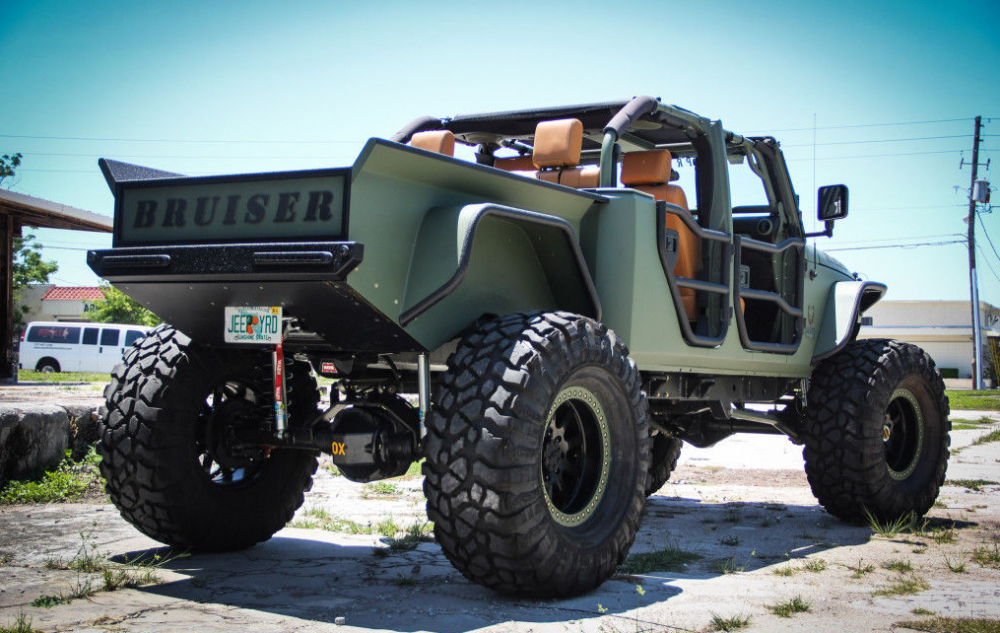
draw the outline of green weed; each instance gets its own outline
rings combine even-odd
[[[1000,633],[1000,620],[981,618],[953,618],[940,616],[929,620],[897,622],[893,624],[893,628],[911,629],[931,633]]]
[[[8,625],[0,625],[0,633],[42,633],[41,631],[33,627],[31,618],[22,612],[16,616],[14,621]]]
[[[738,546],[741,542],[740,537],[733,535],[720,539],[720,543],[727,546]]]
[[[777,616],[787,618],[796,613],[808,612],[811,607],[811,603],[803,600],[801,596],[798,595],[788,600],[772,605],[766,607]]]
[[[889,571],[893,571],[899,573],[907,573],[912,572],[912,566],[909,561],[898,559],[890,559],[882,563],[881,567]]]
[[[924,579],[917,576],[910,576],[910,577],[898,579],[888,586],[874,592],[872,596],[891,596],[912,595],[931,588],[930,586]]]
[[[875,565],[867,565],[863,564],[863,559],[859,558],[857,565],[853,566],[847,566],[848,569],[854,572],[853,575],[854,578],[860,578],[864,576],[869,573],[873,572],[875,569]]]
[[[946,394],[948,395],[950,408],[956,410],[1000,411],[1000,390],[946,390]]]
[[[745,565],[738,564],[734,556],[728,558],[718,559],[710,562],[708,565],[709,570],[715,573],[727,575],[743,572],[745,569]]]
[[[367,484],[363,487],[362,497],[366,499],[366,495],[397,496],[404,494],[403,489],[397,484],[386,481],[380,481]]]
[[[823,571],[827,568],[827,564],[825,560],[821,559],[814,559],[808,561],[803,565],[803,569],[810,572],[814,573],[818,573]]]
[[[977,479],[957,479],[955,480],[947,480],[944,485],[950,485],[963,487],[978,492],[985,486],[1000,484],[999,482],[993,480]]]
[[[0,491],[0,504],[45,503],[74,500],[99,479],[96,463],[96,453],[92,447],[90,452],[80,462],[74,462],[70,457],[72,451],[66,450],[64,459],[55,470],[42,473],[39,476],[22,480],[10,480]]]
[[[32,601],[31,606],[35,607],[48,608],[62,604],[66,604],[76,599],[85,598],[89,598],[98,592],[93,587],[91,580],[78,576],[74,583],[65,591],[52,595],[44,595],[39,597]]]
[[[57,372],[49,373],[20,369],[18,372],[18,381],[23,382],[68,383],[92,382],[106,384],[110,381],[110,374],[105,373],[87,372]]]
[[[1000,442],[1000,429],[996,429],[991,432],[985,435],[979,437],[974,440],[972,444],[975,446],[995,442]]]
[[[972,560],[981,566],[988,567],[996,569],[1000,569],[1000,544],[994,542],[991,546],[987,545],[974,549],[972,556]]]
[[[915,608],[911,610],[911,614],[922,616],[932,616],[936,614],[936,612],[923,608]]]
[[[641,574],[655,571],[666,572],[683,572],[686,564],[702,559],[702,555],[692,552],[686,551],[673,547],[668,547],[655,552],[635,554],[628,557],[618,568],[618,573],[627,574]]]
[[[717,631],[726,633],[741,630],[749,626],[751,621],[750,616],[739,615],[725,618],[714,613],[710,625],[710,631]]]
[[[790,566],[786,566],[784,567],[780,567],[773,570],[772,571],[773,574],[785,577],[790,577],[802,570],[802,569]]]
[[[964,573],[966,570],[966,560],[964,556],[960,557],[956,560],[951,559],[949,556],[945,555],[944,558],[946,564],[950,571],[957,573]]]

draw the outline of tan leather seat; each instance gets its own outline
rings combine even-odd
[[[669,184],[671,173],[671,154],[666,149],[640,152],[631,152],[624,155],[621,170],[621,180],[623,185],[648,193],[658,200],[662,200],[689,211],[686,195],[681,187]],[[677,262],[674,268],[674,275],[692,279],[699,279],[702,262],[702,243],[695,235],[676,215],[667,214],[666,227],[678,233],[679,237]],[[680,293],[688,320],[692,322],[697,321],[697,297],[695,289],[681,288]]]
[[[436,130],[434,131],[420,132],[413,135],[410,140],[409,145],[416,148],[449,156],[454,156],[455,135],[449,130]]]
[[[500,158],[495,158],[493,167],[507,171],[530,171],[534,172],[534,166],[532,156],[523,155],[525,156],[519,156]]]
[[[495,158],[493,167],[522,176],[532,178],[536,178],[536,173],[531,156],[526,155],[501,158]]]
[[[532,158],[535,167],[539,170],[536,175],[538,179],[574,188],[595,187],[599,186],[599,166],[578,167],[582,148],[583,132],[582,122],[577,119],[562,119],[539,122],[536,127]]]

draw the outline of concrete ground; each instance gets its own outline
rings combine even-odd
[[[685,446],[679,470],[651,500],[632,554],[675,547],[701,555],[681,572],[615,576],[592,593],[568,600],[540,601],[502,597],[467,581],[451,567],[434,542],[421,543],[414,550],[378,556],[373,551],[387,547],[384,537],[288,526],[267,542],[240,553],[190,556],[169,561],[158,570],[159,584],[108,592],[46,608],[30,606],[37,597],[68,592],[89,581],[100,587],[101,575],[47,568],[54,559],[73,559],[84,541],[114,561],[162,552],[157,543],[139,534],[107,503],[86,503],[0,507],[0,628],[24,612],[41,631],[379,631],[453,633],[472,631],[510,632],[563,631],[607,632],[707,631],[713,616],[750,616],[749,631],[890,631],[896,621],[921,619],[911,611],[922,608],[947,616],[1000,618],[1000,569],[982,566],[973,561],[974,550],[1000,552],[1000,486],[987,486],[978,491],[947,484],[929,516],[937,538],[908,534],[878,538],[869,528],[847,525],[826,514],[811,494],[802,469],[801,449],[780,436],[735,436],[708,450]],[[395,486],[361,486],[322,468],[294,524],[310,526],[323,514],[368,525],[391,518],[402,525],[424,521],[419,478],[394,480]],[[1000,479],[1000,443],[969,445],[995,425],[954,432],[948,479]],[[811,605],[808,611],[784,619],[767,608],[797,596]],[[913,595],[875,596],[876,592],[913,577],[928,584]],[[952,418],[978,419],[980,412],[956,412]],[[882,568],[892,561],[913,571],[903,572]]]

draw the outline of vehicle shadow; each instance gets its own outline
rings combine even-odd
[[[726,503],[656,495],[650,498],[644,523],[631,554],[650,554],[669,549],[690,554],[686,563],[673,563],[638,569],[625,568],[591,593],[569,599],[539,600],[502,596],[466,580],[448,562],[436,543],[421,543],[413,550],[380,555],[361,537],[311,530],[288,529],[263,544],[238,553],[177,555],[166,548],[121,553],[115,560],[150,560],[159,555],[162,569],[177,572],[187,578],[140,589],[166,597],[271,613],[321,623],[336,623],[341,616],[352,627],[408,632],[460,633],[512,621],[542,624],[579,622],[602,617],[617,617],[644,629],[669,625],[635,620],[634,608],[667,602],[683,592],[676,581],[694,582],[774,567],[834,548],[865,543],[873,537],[871,528],[846,524],[825,513],[819,506],[747,502]]]

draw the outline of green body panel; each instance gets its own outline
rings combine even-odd
[[[380,141],[368,144],[353,171],[349,237],[366,245],[364,262],[347,281],[378,309],[397,322],[402,314],[449,281],[459,266],[470,223],[470,209],[485,203],[498,203],[566,220],[576,233],[603,309],[602,320],[625,340],[634,359],[642,370],[792,377],[808,377],[832,283],[849,279],[846,273],[808,262],[817,275],[806,277],[804,292],[805,330],[798,352],[788,355],[744,350],[732,320],[724,343],[711,349],[689,346],[682,336],[667,281],[657,254],[655,201],[648,195],[629,189],[600,189],[588,197],[568,189],[544,186],[533,180]],[[404,326],[408,333],[431,351],[445,344],[478,318],[523,310],[571,309],[579,313],[583,289],[575,289],[576,308],[564,287],[580,283],[559,233],[516,220],[485,217],[475,231],[467,273],[454,292]],[[723,177],[715,181],[714,205],[729,205],[728,181]],[[731,219],[711,228],[732,233]]]
[[[348,277],[348,283],[381,312],[398,322],[404,311],[448,281],[458,267],[470,219],[461,212],[470,205],[497,203],[565,219],[573,230],[578,232],[580,220],[591,207],[602,205],[600,196],[579,192],[376,139],[371,140],[353,168],[348,239],[365,244],[364,262]],[[529,233],[530,227],[515,221],[486,217],[476,231],[468,270],[457,290],[407,326],[408,333],[430,350],[440,347],[483,314],[499,315],[526,309],[571,309],[580,305],[582,300],[555,302],[551,285],[580,284],[580,279],[548,279],[547,271],[573,269],[559,233],[540,231]]]
[[[601,190],[609,199],[609,203],[593,210],[594,218],[585,218],[582,242],[604,310],[603,321],[625,340],[640,369],[650,371],[683,371],[720,374],[804,377],[809,375],[821,316],[826,308],[828,289],[833,282],[849,278],[845,274],[820,266],[815,279],[806,279],[804,301],[806,316],[806,328],[799,350],[791,356],[746,350],[742,347],[735,325],[731,322],[725,342],[717,348],[707,349],[688,345],[682,336],[666,278],[658,258],[656,240],[656,212],[652,198],[639,192],[623,190]]]

